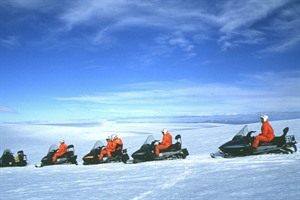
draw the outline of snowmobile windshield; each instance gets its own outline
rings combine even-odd
[[[6,149],[5,151],[4,149],[3,155],[8,154],[8,153],[11,154],[11,150],[10,149]]]
[[[48,152],[53,152],[58,149],[58,146],[54,144],[50,146]]]
[[[239,140],[243,137],[248,133],[248,129],[246,124],[233,138],[232,140]]]
[[[99,140],[97,141],[96,141],[95,145],[94,143],[93,149],[97,149],[99,147],[103,147],[104,146],[102,142]]]
[[[155,140],[153,136],[151,135],[149,135],[144,143],[144,146],[146,144],[150,144]]]

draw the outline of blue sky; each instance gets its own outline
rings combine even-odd
[[[86,1],[74,0],[70,1],[52,0],[47,1],[37,0],[0,0],[0,57],[1,73],[0,112],[2,122],[17,122],[34,121],[57,122],[120,118],[195,115],[210,115],[279,112],[300,112],[300,0],[255,0],[243,1],[237,0],[213,1],[164,1],[156,0],[148,1],[102,0]]]

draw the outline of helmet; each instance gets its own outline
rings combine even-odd
[[[109,136],[107,136],[106,140],[111,140],[111,137]]]
[[[66,142],[62,139],[60,142],[61,144]]]
[[[165,134],[169,131],[165,128],[164,128],[160,131],[164,134]]]
[[[265,114],[263,115],[259,118],[263,119],[263,120],[265,123],[268,119],[268,115]]]
[[[112,141],[113,140],[117,138],[117,135],[116,134],[112,134],[111,137]]]

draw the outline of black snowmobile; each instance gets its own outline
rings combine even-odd
[[[48,152],[46,156],[42,158],[41,163],[40,165],[34,165],[37,167],[41,167],[49,165],[69,164],[76,164],[77,166],[77,160],[76,162],[77,156],[78,155],[75,155],[74,145],[68,145],[67,148],[67,152],[62,156],[57,158],[57,160],[54,164],[52,160],[52,159],[54,155],[57,151],[58,150],[58,146],[54,144],[50,146]]]
[[[126,149],[123,149],[123,145],[120,145],[115,148],[117,149],[116,151],[111,153],[112,157],[108,159],[108,158],[106,155],[104,156],[102,161],[99,160],[99,157],[101,150],[105,148],[105,147],[101,141],[99,141],[101,140],[97,141],[91,150],[90,153],[86,154],[82,159],[83,159],[83,164],[86,165],[97,164],[115,162],[122,162],[126,163],[129,158],[128,154]]]
[[[27,157],[24,153],[23,150],[18,151],[16,157],[14,157],[12,151],[11,153],[10,149],[5,149],[7,150],[4,150],[3,154],[0,160],[0,167],[7,167],[22,166],[26,166],[27,164]]]
[[[224,158],[233,157],[264,154],[272,153],[279,154],[279,153],[286,154],[293,153],[297,151],[296,141],[294,135],[287,135],[289,128],[287,127],[283,129],[283,133],[280,137],[276,137],[270,142],[260,142],[258,148],[254,149],[251,145],[253,142],[255,137],[250,135],[256,131],[248,131],[247,124],[233,137],[233,139],[227,142],[219,147],[220,151],[216,153],[210,153],[211,157],[215,158],[217,156],[226,157]]]
[[[176,139],[176,143],[171,145],[171,146],[164,150],[160,150],[160,155],[157,157],[155,154],[155,146],[159,144],[159,140],[155,140],[153,136],[149,135],[144,143],[139,150],[138,150],[132,154],[133,162],[133,163],[137,163],[141,162],[159,160],[172,159],[176,159],[180,158],[185,159],[189,154],[186,148],[182,149],[182,144],[181,135],[179,134],[174,138]]]

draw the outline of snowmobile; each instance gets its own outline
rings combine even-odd
[[[5,149],[7,150],[4,150],[3,154],[0,160],[0,167],[7,167],[22,166],[26,166],[27,164],[27,157],[24,153],[23,150],[18,151],[16,157],[14,157],[12,151],[11,153],[10,149]]]
[[[54,163],[52,160],[52,159],[54,155],[57,151],[58,150],[58,146],[54,144],[50,146],[48,152],[46,156],[42,158],[41,163],[40,165],[34,165],[37,167],[41,167],[49,165],[69,164],[76,164],[77,166],[77,160],[76,162],[77,156],[78,155],[75,155],[74,145],[68,145],[67,148],[67,152],[63,155],[57,158],[57,161]]]
[[[123,149],[123,146],[121,145],[116,147],[117,150],[116,151],[111,153],[112,157],[108,159],[107,155],[103,157],[103,161],[101,161],[100,162],[99,157],[101,150],[105,148],[105,147],[101,141],[99,140],[98,142],[97,140],[90,152],[83,157],[83,164],[86,165],[97,164],[115,162],[122,162],[126,163],[129,158],[129,157],[127,153],[127,149]]]
[[[232,140],[227,142],[219,147],[219,152],[209,154],[214,158],[218,156],[227,158],[230,157],[246,156],[251,155],[255,155],[272,153],[279,154],[279,153],[286,154],[293,153],[297,151],[296,140],[294,135],[287,135],[289,128],[287,127],[283,129],[283,133],[280,137],[276,137],[270,142],[260,142],[258,148],[253,148],[252,145],[255,137],[250,135],[257,131],[248,131],[247,125],[245,125],[233,138]]]
[[[181,135],[179,134],[174,138],[176,139],[176,143],[171,145],[171,146],[164,150],[160,150],[160,155],[157,157],[155,154],[155,146],[159,144],[159,140],[155,140],[153,136],[149,135],[144,143],[140,148],[140,149],[135,152],[133,154],[132,153],[133,163],[136,163],[148,161],[162,160],[169,159],[176,159],[180,158],[185,159],[189,154],[186,148],[182,149],[182,144]]]

